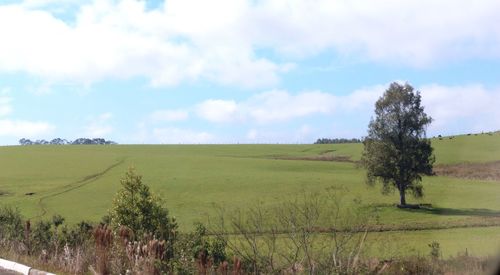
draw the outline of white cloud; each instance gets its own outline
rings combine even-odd
[[[331,94],[318,91],[303,92],[296,95],[292,95],[286,91],[276,90],[259,94],[251,98],[246,102],[242,104],[243,109],[248,113],[248,116],[260,123],[265,123],[290,120],[291,119],[320,113],[325,114],[332,112],[335,107],[336,97]]]
[[[313,128],[306,124],[305,124],[295,129],[291,129],[275,127],[271,127],[253,128],[247,131],[246,135],[240,140],[235,140],[239,142],[258,143],[308,143],[317,137],[312,135],[318,134]]]
[[[33,8],[44,7],[53,4],[60,4],[58,5],[65,4],[74,4],[78,1],[74,0],[24,0],[22,3],[23,6]]]
[[[12,113],[14,109],[11,104],[12,98],[8,96],[11,92],[11,88],[2,88],[0,91],[0,137],[10,137],[19,138],[23,137],[30,138],[38,137],[45,134],[52,132],[55,128],[54,126],[46,122],[36,121],[29,121],[25,120],[13,119],[9,117]]]
[[[205,131],[194,128],[156,127],[146,122],[139,125],[138,135],[132,142],[145,143],[218,143],[222,142],[281,143],[311,142],[320,137],[341,137],[348,138],[365,136],[370,117],[374,115],[375,102],[384,92],[389,87],[389,83],[360,88],[341,96],[322,91],[305,91],[294,93],[283,90],[277,90],[250,95],[247,99],[237,100],[212,99],[181,109],[211,123],[217,124],[213,131]],[[434,120],[427,132],[431,136],[441,134],[454,134],[496,130],[500,129],[500,110],[497,106],[500,101],[500,87],[486,87],[479,85],[448,86],[435,84],[415,86],[422,93],[422,102],[426,111]]]
[[[277,0],[273,1],[263,1],[255,15],[261,40],[272,45],[280,51],[296,55],[306,55],[333,48],[346,54],[358,54],[369,59],[387,62],[408,64],[420,66],[452,58],[467,58],[480,56],[499,57],[500,30],[496,28],[497,12],[500,7],[500,2],[493,0],[482,0],[478,2],[447,0],[440,1],[424,0],[399,1],[395,0],[383,1],[345,0],[327,1],[296,1]]]
[[[216,22],[204,22],[202,17],[196,18],[193,13],[194,9],[185,10],[179,1],[168,1],[164,10],[146,11],[144,2],[132,0],[117,1],[103,0],[82,6],[73,25],[60,20],[47,11],[16,5],[0,6],[0,36],[4,38],[0,46],[0,71],[21,71],[46,78],[53,82],[67,80],[85,83],[90,83],[106,78],[148,77],[153,85],[170,85],[185,81],[205,79],[224,84],[236,84],[244,86],[267,85],[276,83],[279,73],[290,68],[289,64],[279,64],[255,56],[251,44],[239,40],[229,43],[233,37],[222,37],[223,30],[216,29],[234,23],[230,21]],[[190,27],[194,26],[193,21],[198,25],[213,29],[200,33]],[[214,20],[219,17],[213,13],[206,20]],[[202,14],[210,13],[209,9]]]
[[[109,112],[105,112],[107,113],[103,113],[98,116],[97,119],[101,121],[106,121],[112,118],[113,116],[113,114]]]
[[[113,129],[111,126],[103,125],[102,125],[93,124],[89,125],[85,128],[86,136],[92,138],[101,138],[112,133]]]
[[[384,92],[389,85],[389,83],[358,89],[346,95],[338,96],[322,91],[306,91],[295,94],[285,91],[274,91],[259,93],[239,102],[232,100],[218,100],[212,99],[197,105],[197,113],[200,118],[216,123],[247,123],[261,125],[276,125],[276,123],[291,121],[297,119],[320,115],[324,117],[331,117],[332,122],[343,120],[354,122],[356,124],[341,123],[344,131],[358,135],[364,135],[370,118],[374,115],[374,105],[376,101]],[[480,85],[447,86],[431,84],[415,87],[422,93],[422,102],[426,111],[434,120],[429,129],[431,135],[446,133],[450,134],[474,131],[488,131],[500,129],[500,109],[498,105],[500,101],[500,88],[486,88]],[[312,130],[307,126],[304,126],[295,133],[296,139],[303,140]],[[263,136],[263,132],[256,129],[250,129],[245,136],[249,140],[254,140]]]
[[[5,88],[0,89],[0,95],[7,95],[11,93],[11,88],[9,87],[3,87]]]
[[[256,129],[250,129],[247,133],[246,138],[250,140],[254,140],[258,137],[259,133]]]
[[[52,132],[55,127],[48,123],[44,122],[35,122],[22,120],[0,119],[0,136],[14,137],[18,137],[18,138],[22,137],[29,138],[38,137]]]
[[[6,96],[1,96],[2,93],[0,93],[0,117],[6,116],[12,112],[12,108],[10,104],[11,100],[11,98]]]
[[[90,117],[90,121],[88,125],[86,126],[85,127],[85,133],[86,137],[95,138],[101,138],[105,137],[113,132],[113,127],[109,124],[109,120],[113,117],[112,113],[107,112],[99,115],[95,117]]]
[[[199,104],[196,108],[197,115],[202,118],[211,122],[227,122],[234,121],[238,112],[238,106],[236,102],[232,100],[216,100],[210,99],[212,100],[207,100]]]
[[[166,121],[170,122],[175,121],[181,121],[185,120],[189,118],[189,112],[185,110],[179,110],[181,109],[177,110],[160,110],[153,112],[150,116],[151,120],[156,121]]]
[[[492,88],[488,89],[481,85],[447,86],[434,84],[421,87],[422,95],[422,101],[428,113],[433,117],[434,121],[430,128],[435,132],[445,131],[453,126],[462,133],[473,131],[487,131],[500,129],[500,110],[499,106],[500,100],[500,87]]]
[[[344,111],[349,112],[364,107],[368,104],[371,106],[376,99],[384,90],[384,86],[380,85],[364,89],[357,90],[346,96],[338,96],[322,91],[306,91],[294,94],[284,90],[276,90],[260,93],[240,102],[232,100],[219,100],[213,99],[202,102],[196,107],[197,115],[201,118],[211,122],[222,123],[232,122],[251,121],[261,124],[267,124],[320,114],[331,114],[337,111]]]
[[[194,130],[175,128],[156,128],[152,130],[152,135],[155,141],[158,142],[168,144],[180,144],[178,143],[187,144],[201,144],[212,143],[216,141],[215,136],[209,133],[205,132],[193,131]]]
[[[297,133],[298,131],[298,136],[299,138],[303,138],[307,136],[312,132],[312,128],[308,125],[303,125],[298,129]]]
[[[261,123],[267,123],[279,121],[283,121],[316,113],[326,113],[331,112],[334,107],[335,96],[330,94],[316,91],[301,93],[297,95],[292,95],[285,91],[274,90],[274,91],[264,92],[253,96],[245,101],[237,102],[230,100],[208,100],[198,105],[197,112],[198,116],[206,120],[213,122],[230,122],[246,120],[252,120]]]
[[[186,81],[206,80],[223,84],[249,87],[275,85],[281,74],[293,68],[296,61],[327,51],[334,51],[340,54],[373,61],[408,64],[414,66],[424,66],[449,60],[476,58],[500,58],[500,29],[497,24],[500,2],[496,0],[465,1],[449,0],[435,1],[431,0],[385,1],[341,0],[296,1],[278,0],[261,1],[241,0],[170,0],[163,3],[162,8],[151,10],[145,9],[145,1],[127,0],[97,0],[82,5],[77,12],[75,21],[70,23],[60,20],[49,11],[41,8],[47,5],[63,5],[64,1],[48,0],[30,0],[22,4],[0,5],[0,71],[14,72],[19,71],[42,77],[52,82],[67,81],[90,83],[108,78],[146,77],[155,85],[171,85]],[[279,62],[262,54],[260,50],[280,54]]]

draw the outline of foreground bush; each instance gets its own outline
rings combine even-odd
[[[361,261],[369,228],[376,216],[373,212],[361,208],[359,200],[344,202],[343,196],[344,190],[332,189],[322,194],[309,193],[305,192],[301,196],[289,199],[272,207],[264,207],[258,204],[251,208],[228,211],[222,209],[218,220],[211,224],[212,234],[224,240],[227,244],[229,249],[237,258],[241,259],[245,272],[257,274],[297,273],[318,274],[337,274],[341,273],[354,274],[366,271]]]
[[[111,223],[115,230],[123,226],[128,227],[137,236],[141,236],[145,234],[151,234],[156,238],[162,239],[168,241],[173,241],[177,227],[175,220],[170,218],[167,208],[163,206],[163,202],[157,197],[152,195],[148,186],[142,183],[142,176],[136,174],[134,169],[130,167],[125,176],[121,181],[122,189],[119,190],[115,197],[109,214]]]
[[[22,240],[24,236],[23,235],[23,221],[20,212],[16,209],[5,207],[3,208],[0,208],[0,240]]]
[[[441,259],[440,244],[435,242],[429,245],[430,252],[428,257],[405,257],[381,260],[368,257],[364,254],[367,245],[365,241],[377,214],[361,206],[361,201],[344,202],[342,190],[332,189],[322,194],[313,194],[305,192],[301,196],[287,199],[270,207],[264,207],[258,204],[251,208],[226,210],[220,207],[220,215],[206,226],[198,224],[193,232],[187,233],[177,232],[177,225],[161,202],[153,196],[134,170],[129,170],[122,182],[123,189],[119,191],[113,203],[108,220],[110,224],[91,224],[84,221],[72,226],[66,225],[63,217],[56,215],[47,221],[39,221],[33,224],[25,220],[17,210],[10,208],[0,208],[0,257],[18,261],[42,269],[58,273],[83,274],[255,274],[447,274],[451,273],[482,274],[490,272],[496,263],[496,259],[472,257],[466,254],[447,260]]]

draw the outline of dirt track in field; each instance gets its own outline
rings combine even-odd
[[[82,187],[88,184],[97,180],[114,168],[124,163],[125,159],[121,159],[112,165],[108,167],[104,170],[95,174],[89,175],[75,182],[68,184],[62,188],[64,190],[60,190],[54,193],[49,194],[44,196],[39,199],[38,204],[41,210],[40,214],[29,219],[34,219],[42,217],[48,212],[44,204],[44,201],[49,198],[55,197]]]

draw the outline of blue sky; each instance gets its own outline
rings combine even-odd
[[[500,29],[497,24],[500,1],[412,0],[405,1],[285,0],[256,1],[252,0],[169,0],[165,1],[111,0],[88,1],[56,0],[11,0],[0,3],[0,144],[16,144],[20,138],[41,139],[91,137],[101,137],[125,143],[309,143],[320,137],[360,137],[364,135],[376,100],[391,81],[407,81],[421,91],[426,110],[434,119],[427,135],[450,134],[500,130]]]

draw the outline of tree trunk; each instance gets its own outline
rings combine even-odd
[[[400,187],[399,189],[400,195],[400,205],[402,206],[406,206],[406,203],[405,192],[404,188]]]

